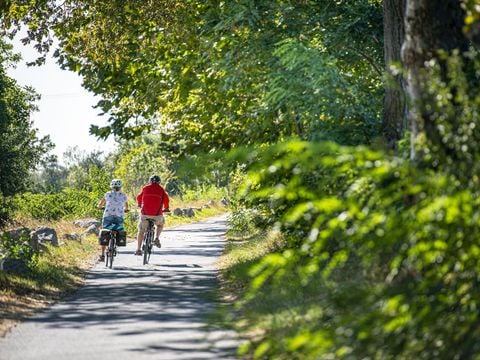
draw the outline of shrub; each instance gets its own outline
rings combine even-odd
[[[34,250],[29,244],[28,239],[24,237],[17,240],[9,236],[5,233],[6,234],[0,234],[0,248],[2,253],[6,254],[9,259],[13,259],[20,260],[24,263],[31,269],[35,267],[38,262],[38,254]]]
[[[280,340],[276,333],[267,331],[260,341],[254,343],[252,354],[259,358],[362,358],[403,359],[464,358],[480,352],[480,346],[476,340],[480,334],[477,329],[480,292],[477,277],[478,272],[480,201],[478,196],[449,173],[418,168],[407,161],[361,147],[343,147],[330,143],[310,143],[293,141],[265,150],[260,161],[252,163],[247,181],[249,205],[269,214],[287,236],[287,244],[284,250],[266,256],[251,268],[250,289],[243,299],[243,308],[247,310],[251,301],[259,301],[267,288],[273,287],[280,296],[293,278],[300,287],[297,291],[302,296],[298,316],[303,316],[303,322],[290,329]],[[300,289],[319,289],[315,294]],[[278,313],[269,316],[282,316]]]
[[[67,217],[69,218],[90,216],[99,217],[101,212],[95,208],[96,204],[100,198],[94,197],[97,194],[90,193],[84,190],[78,190],[67,188],[61,192],[52,194],[41,194],[25,193],[15,198],[14,203],[17,216],[22,217],[31,217],[38,220],[56,220]]]

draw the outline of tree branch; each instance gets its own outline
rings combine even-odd
[[[372,57],[368,55],[362,51],[355,48],[349,45],[347,45],[347,48],[355,52],[365,59],[373,68],[378,74],[381,78],[382,77],[384,72],[375,64],[375,62]]]

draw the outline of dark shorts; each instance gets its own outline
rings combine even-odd
[[[106,229],[115,230],[123,230],[124,226],[123,225],[123,218],[116,216],[107,216],[102,219],[102,228]]]

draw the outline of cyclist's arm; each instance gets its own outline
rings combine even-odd
[[[101,208],[105,207],[106,203],[105,197],[103,197],[99,202],[97,205],[97,208]]]
[[[143,188],[142,191],[138,194],[136,198],[138,208],[139,207],[141,207],[143,200]]]
[[[163,207],[164,211],[169,211],[169,199],[168,195],[164,189],[164,196]]]

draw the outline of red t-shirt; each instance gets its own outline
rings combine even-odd
[[[150,216],[162,215],[164,210],[169,208],[169,199],[168,195],[163,188],[159,184],[155,183],[150,183],[142,188],[142,190],[137,196],[137,202],[138,206],[141,206],[141,214]]]

